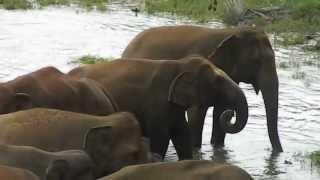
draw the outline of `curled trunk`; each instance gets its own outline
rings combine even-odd
[[[246,98],[243,92],[242,92],[239,87],[239,93],[235,93],[239,96],[236,99],[235,108],[236,116],[236,120],[234,124],[231,123],[231,120],[233,116],[233,110],[227,110],[222,113],[219,118],[220,126],[224,132],[233,134],[236,133],[240,132],[245,126],[247,124],[248,116],[248,106]]]

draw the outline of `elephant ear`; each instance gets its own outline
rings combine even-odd
[[[183,72],[179,74],[172,80],[169,89],[168,101],[175,103],[182,106],[188,107],[191,105],[196,103],[195,78],[195,77],[194,73],[188,72]]]
[[[59,160],[53,160],[55,161],[51,162],[46,171],[46,180],[62,180],[66,179],[67,174],[66,174],[70,169],[70,164],[65,160],[57,159]]]
[[[84,147],[85,150],[93,160],[94,162],[98,162],[99,159],[104,158],[105,158],[105,155],[111,152],[112,134],[112,127],[110,126],[102,126],[100,127],[95,127],[90,129],[85,136]]]
[[[224,67],[224,71],[227,72],[232,72],[233,69],[235,64],[237,64],[233,61],[237,58],[234,57],[238,55],[235,52],[240,44],[239,43],[239,36],[238,38],[236,34],[233,34],[228,36],[220,42],[215,51],[211,53],[208,57],[208,59],[213,60],[214,63],[219,67]]]
[[[32,107],[33,105],[32,100],[30,95],[26,93],[15,93],[14,95],[14,99],[17,111],[18,110],[27,109]]]

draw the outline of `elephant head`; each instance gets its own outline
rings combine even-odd
[[[81,169],[72,169],[70,163],[65,160],[59,159],[57,160],[53,160],[48,167],[46,171],[46,180],[75,180],[73,179],[82,180],[93,180],[95,179],[92,173],[92,164],[83,164],[83,165]],[[74,166],[78,166],[78,163],[77,165]]]
[[[216,49],[209,57],[211,61],[225,72],[237,83],[242,82],[252,84],[257,95],[261,89],[266,111],[268,130],[269,137],[274,151],[275,150],[281,152],[282,148],[278,134],[278,87],[279,85],[275,62],[275,57],[274,52],[266,34],[265,33],[254,29],[246,28],[240,28],[228,33]]]
[[[31,97],[29,94],[25,93],[16,93],[11,90],[7,88],[2,86],[2,88],[0,85],[0,114],[4,114],[12,112],[19,110],[27,109],[33,107]]]
[[[208,107],[214,105],[221,105],[236,112],[236,121],[234,124],[230,124],[231,116],[221,116],[221,126],[226,133],[236,133],[241,131],[246,125],[248,117],[248,106],[245,95],[238,85],[231,80],[228,75],[204,58],[198,57],[188,57],[183,60],[184,66],[181,73],[176,76],[171,83],[169,90],[169,100],[175,103],[186,107],[190,107],[195,105],[199,106]]]
[[[84,149],[89,155],[92,159],[95,165],[94,172],[95,177],[101,177],[112,173],[120,169],[125,166],[130,165],[144,163],[149,162],[148,155],[149,151],[145,143],[140,134],[131,133],[129,129],[127,132],[121,131],[121,132],[109,126],[103,126],[99,127],[92,128],[87,132],[84,144]]]

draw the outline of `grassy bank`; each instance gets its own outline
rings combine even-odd
[[[206,22],[212,20],[212,18],[217,18],[222,20],[226,23],[232,25],[242,24],[258,26],[264,28],[267,32],[282,33],[286,33],[291,32],[300,34],[320,32],[320,0],[249,0],[244,0],[241,4],[241,0],[217,0],[217,7],[213,2],[215,0],[146,0],[146,9],[149,13],[162,12],[167,12],[182,16],[186,16],[200,22]],[[299,35],[295,35],[295,39],[286,39],[284,43],[293,44],[298,44],[304,42]],[[213,10],[216,6],[216,11]]]
[[[93,64],[106,62],[114,60],[116,58],[110,57],[106,58],[95,56],[90,55],[86,55],[81,57],[80,57],[72,61],[71,63],[80,64]]]
[[[40,7],[53,6],[51,5],[58,6],[67,6],[73,4],[77,5],[88,10],[96,9],[101,11],[105,11],[106,9],[106,4],[108,0],[35,0],[33,5],[29,0],[0,0],[0,6],[1,6],[6,9],[10,10],[19,9],[31,9],[35,7]]]

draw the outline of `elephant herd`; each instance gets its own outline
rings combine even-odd
[[[253,179],[247,172],[236,166],[209,161],[193,160],[192,148],[201,148],[204,120],[208,107],[214,106],[211,143],[217,146],[223,146],[226,133],[238,133],[246,126],[248,118],[248,104],[244,93],[238,85],[241,82],[252,84],[257,95],[261,89],[265,107],[269,138],[274,151],[281,152],[282,148],[278,134],[277,124],[278,118],[278,79],[276,69],[274,52],[266,34],[262,31],[252,28],[238,28],[216,29],[193,26],[162,26],[148,29],[138,34],[125,49],[121,58],[113,61],[78,67],[65,74],[53,67],[45,67],[7,82],[0,83],[0,152],[0,179],[17,180],[89,180],[97,179],[104,180],[138,180],[143,179],[166,180],[194,179],[201,180],[248,180]],[[176,162],[155,162],[164,160],[171,139],[180,161]],[[235,122],[231,121],[235,113]],[[185,115],[187,110],[188,122]]]

